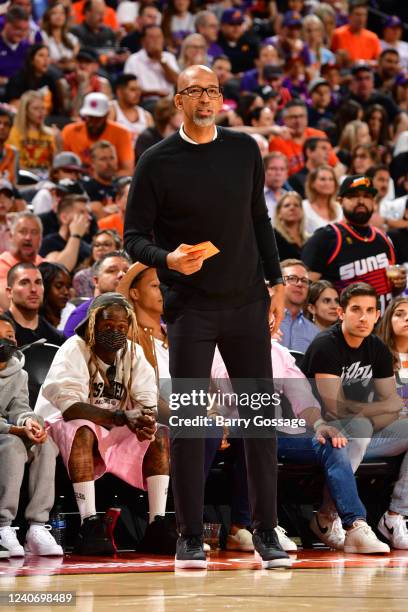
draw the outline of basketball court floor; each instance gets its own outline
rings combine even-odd
[[[215,611],[228,610],[232,612],[272,610],[278,612],[294,612],[299,610],[355,612],[376,611],[386,612],[391,611],[408,612],[408,551],[395,551],[391,555],[377,556],[348,555],[322,549],[301,551],[293,555],[294,564],[291,570],[260,570],[249,553],[211,552],[209,570],[180,570],[175,572],[172,558],[146,557],[132,553],[121,553],[116,558],[67,556],[63,559],[32,557],[0,561],[0,611],[49,610],[77,610],[81,612],[105,612],[136,610],[143,612]],[[71,605],[43,604],[22,604],[20,593],[25,593],[27,602],[33,593],[72,592],[76,595]]]

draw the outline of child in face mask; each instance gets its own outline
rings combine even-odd
[[[59,451],[53,441],[48,438],[41,419],[30,409],[28,397],[27,374],[23,369],[24,357],[17,349],[14,326],[6,315],[0,315],[0,501],[0,557],[24,556],[25,552],[38,555],[63,555],[62,549],[56,542],[45,525],[54,502],[55,459]],[[15,530],[11,525],[17,513],[21,486],[24,474],[24,470],[26,462],[30,462],[30,499],[25,512],[25,516],[30,526],[27,533],[24,547],[19,543]]]

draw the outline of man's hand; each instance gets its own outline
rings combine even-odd
[[[73,219],[69,225],[69,229],[70,235],[77,234],[82,237],[88,232],[90,223],[90,218],[88,214],[79,213],[81,214],[75,214]]]
[[[398,270],[398,274],[396,274],[391,278],[390,279],[392,285],[396,292],[400,293],[401,292],[406,288],[407,282],[407,272],[405,268],[406,267],[401,266]]]
[[[273,293],[271,297],[271,301],[269,313],[270,333],[273,334],[277,332],[284,317],[284,304],[285,300],[284,293],[284,284],[278,284],[273,287]]]
[[[10,433],[16,435],[22,439],[27,439],[36,444],[42,444],[47,440],[48,435],[45,429],[35,420],[31,418],[27,418],[24,425],[20,427],[11,427]]]
[[[125,415],[127,422],[126,424],[131,431],[136,434],[139,441],[149,440],[152,441],[155,439],[155,434],[157,427],[154,411],[146,408],[139,409],[138,407],[134,409],[125,411]]]
[[[275,126],[277,125],[273,126],[273,134],[285,140],[290,140],[293,136],[292,131],[286,126]]]
[[[342,448],[346,446],[348,442],[347,438],[338,430],[336,428],[324,423],[323,423],[316,429],[316,438],[321,445],[325,444],[327,439],[331,439],[332,444],[334,448]]]
[[[168,268],[179,272],[186,275],[190,275],[200,270],[203,264],[205,252],[205,250],[192,252],[193,253],[186,252],[186,249],[192,245],[181,244],[176,250],[167,255],[167,264]]]

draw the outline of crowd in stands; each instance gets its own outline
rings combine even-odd
[[[310,525],[313,532],[329,546],[351,552],[388,552],[389,546],[378,540],[367,523],[353,475],[363,458],[402,455],[402,464],[389,506],[377,528],[391,547],[408,549],[408,532],[404,518],[408,513],[408,288],[408,26],[399,3],[362,0],[225,0],[218,2],[199,0],[10,0],[0,5],[0,460],[4,468],[0,477],[0,557],[63,553],[46,528],[52,506],[56,455],[61,455],[72,482],[82,523],[76,550],[80,554],[113,553],[115,548],[96,514],[94,480],[108,471],[149,493],[149,525],[142,545],[144,552],[172,552],[175,540],[172,525],[164,519],[169,478],[169,455],[166,428],[155,429],[152,408],[159,405],[159,422],[167,423],[169,412],[161,382],[169,379],[168,345],[157,271],[132,261],[123,249],[124,213],[135,165],[146,150],[181,128],[181,115],[172,102],[180,71],[198,63],[213,69],[218,78],[224,101],[215,125],[248,134],[258,144],[265,171],[265,201],[277,241],[285,287],[285,317],[272,339],[272,358],[293,413],[304,418],[312,435],[292,445],[293,434],[279,439],[279,457],[323,466],[327,483],[322,506]],[[231,437],[235,461],[231,526],[226,545],[230,550],[253,551],[243,445]],[[43,341],[60,346],[35,406],[29,403],[23,353],[19,349]],[[30,462],[30,499],[25,515],[29,525],[24,549],[12,528],[16,512],[26,462]],[[205,470],[207,474],[218,446],[228,444],[223,433],[207,442]],[[215,355],[213,376],[228,388],[228,376],[219,354]],[[277,526],[281,546],[292,552],[297,547]],[[140,413],[121,414],[126,403],[145,406]],[[189,87],[186,96],[222,95]],[[291,379],[304,381],[302,401]],[[300,369],[289,352],[305,354]],[[334,389],[345,401],[334,407]],[[343,425],[355,413],[353,429]]]

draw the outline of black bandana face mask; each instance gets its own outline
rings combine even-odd
[[[4,338],[0,340],[0,362],[3,363],[8,361],[18,349],[17,345],[12,341],[8,339]]]
[[[107,351],[112,352],[116,352],[125,347],[127,340],[127,336],[123,331],[107,329],[101,332],[97,332],[95,335],[96,342],[99,347]]]

